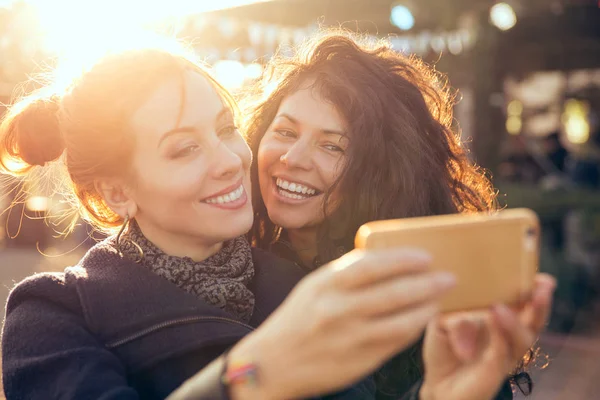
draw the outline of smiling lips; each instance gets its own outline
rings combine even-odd
[[[291,182],[281,178],[276,178],[275,181],[278,190],[277,191],[281,196],[292,199],[299,200],[307,199],[322,194],[318,190],[296,182]]]
[[[248,198],[243,183],[243,179],[240,179],[237,184],[231,186],[201,201],[201,202],[218,208],[230,210],[234,210],[245,206],[248,201]]]
[[[219,204],[230,203],[235,201],[241,198],[244,192],[243,185],[240,184],[240,186],[232,191],[226,194],[213,197],[204,200],[205,203],[212,204]]]

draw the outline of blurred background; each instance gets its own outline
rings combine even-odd
[[[455,108],[456,123],[476,162],[491,172],[502,206],[534,208],[543,224],[541,270],[557,276],[559,284],[548,332],[539,341],[548,358],[546,367],[534,371],[533,399],[592,399],[600,392],[600,217],[600,1],[596,0],[418,0],[231,0],[209,1],[171,0],[158,5],[140,1],[0,0],[0,116],[12,98],[36,85],[23,83],[32,75],[55,65],[62,57],[94,51],[94,42],[123,37],[130,28],[141,26],[188,41],[212,67],[217,78],[234,92],[261,75],[265,61],[276,52],[292,54],[295,46],[321,26],[340,26],[374,37],[388,37],[397,51],[417,54],[446,74],[460,99]],[[77,260],[98,236],[82,223],[69,238],[60,237],[61,221],[44,218],[64,208],[64,200],[42,188],[29,188],[26,183],[2,178],[0,182],[0,204],[2,211],[16,199],[18,205],[0,215],[0,299],[4,302],[11,287],[25,276],[42,271],[59,271]]]

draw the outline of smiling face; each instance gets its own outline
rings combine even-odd
[[[130,195],[137,207],[135,218],[146,236],[160,247],[183,248],[187,246],[214,246],[245,233],[250,229],[253,218],[250,197],[249,169],[251,162],[251,152],[236,127],[230,107],[218,94],[213,85],[199,72],[187,71],[182,76],[167,80],[142,104],[130,120],[135,136],[136,145],[133,160],[132,182]]]
[[[323,210],[324,195],[338,178],[344,165],[344,154],[348,145],[344,120],[331,103],[324,100],[314,88],[307,84],[283,100],[273,121],[261,140],[257,155],[258,172],[261,194],[271,221],[287,230],[308,229],[316,229],[323,221],[325,217]],[[335,193],[330,199],[330,203],[335,201]]]

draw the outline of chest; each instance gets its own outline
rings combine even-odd
[[[105,345],[117,356],[124,369],[129,383],[145,399],[163,399],[185,381],[236,344],[239,340],[252,331],[252,327],[232,320],[202,316],[192,317],[164,322],[159,325],[148,327],[136,333]]]

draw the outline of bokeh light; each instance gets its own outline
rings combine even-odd
[[[511,29],[516,25],[517,21],[517,17],[513,9],[509,4],[505,3],[498,3],[491,8],[490,13],[490,21],[497,27],[501,30],[505,31]]]
[[[249,63],[245,68],[246,79],[253,80],[260,78],[263,72],[263,68],[261,64],[257,63]]]
[[[215,78],[225,87],[230,90],[234,90],[242,87],[246,79],[246,73],[244,65],[241,62],[232,60],[220,60],[215,63],[213,67]]]
[[[396,5],[392,7],[390,19],[392,24],[403,30],[410,30],[414,26],[415,22],[414,16],[410,10],[406,6],[402,5]]]
[[[589,106],[586,102],[574,99],[569,99],[565,104],[562,120],[566,136],[568,141],[574,144],[584,144],[589,140],[590,134],[590,126],[588,118],[589,112]]]

